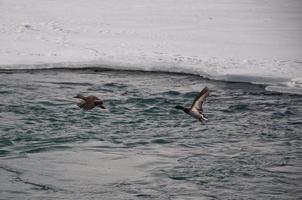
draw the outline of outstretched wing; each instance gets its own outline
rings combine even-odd
[[[74,98],[78,98],[84,100],[85,100],[86,97],[82,96],[84,95],[78,94],[75,96],[74,97]]]
[[[93,101],[81,101],[78,105],[79,107],[85,110],[89,110],[95,107],[95,105]]]
[[[206,98],[209,94],[209,91],[207,87],[205,87],[199,94],[195,99],[191,107],[191,109],[195,109],[201,112],[203,111],[202,109],[202,105]]]
[[[90,101],[96,101],[101,100],[97,97],[92,95],[88,96],[87,96],[85,100]]]

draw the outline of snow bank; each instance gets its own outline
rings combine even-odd
[[[210,78],[234,81],[261,82],[280,87],[287,87],[302,88],[300,80],[302,76],[302,25],[302,2],[298,0],[268,0],[264,1],[244,0],[221,0],[217,1],[203,0],[156,0],[152,1],[144,0],[68,0],[64,1],[60,0],[1,0],[0,5],[0,69],[51,67],[71,67],[87,65],[97,65],[115,68],[161,71],[183,72],[203,75]]]

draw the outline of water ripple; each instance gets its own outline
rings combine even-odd
[[[54,72],[50,70],[37,73],[18,73],[0,74],[1,85],[6,87],[0,90],[1,103],[0,108],[0,171],[2,176],[0,190],[5,195],[14,191],[28,195],[30,199],[35,199],[34,194],[46,194],[51,198],[77,199],[84,196],[93,199],[112,199],[112,194],[120,195],[115,199],[267,199],[295,199],[302,194],[299,185],[302,175],[301,170],[302,140],[300,132],[302,107],[301,96],[276,93],[265,91],[263,86],[238,83],[215,82],[188,75],[149,73],[132,74],[128,72],[93,71],[66,71]],[[210,89],[210,95],[204,105],[204,111],[210,121],[202,123],[175,109],[174,105],[190,106],[197,94],[206,84]],[[81,111],[72,97],[79,94],[94,94],[103,98],[109,111],[104,113],[99,109]]]

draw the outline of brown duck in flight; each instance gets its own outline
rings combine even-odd
[[[81,99],[81,102],[79,103],[78,104],[79,107],[85,110],[90,110],[94,108],[95,107],[100,107],[102,109],[106,109],[106,107],[102,104],[104,104],[102,100],[95,96],[91,95],[86,97],[80,94],[79,94],[74,97],[74,98],[78,98]]]
[[[184,111],[184,112],[197,119],[201,122],[208,120],[203,113],[202,105],[206,98],[209,94],[209,91],[207,87],[205,87],[199,94],[195,99],[193,102],[192,106],[190,108],[186,108],[182,106],[175,106],[176,109],[179,109]]]

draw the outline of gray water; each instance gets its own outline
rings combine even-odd
[[[302,199],[302,142],[301,138],[302,118],[302,96],[268,92],[264,90],[264,86],[244,83],[231,83],[210,81],[197,76],[174,74],[120,71],[86,70],[35,70],[0,72],[0,199],[161,199]],[[189,106],[197,94],[204,86],[208,86],[210,94],[204,106],[204,111],[210,121],[201,123],[173,107],[177,105]],[[97,108],[90,111],[83,111],[76,106],[77,101],[72,97],[78,93],[95,95],[103,98],[110,112],[103,112]]]

